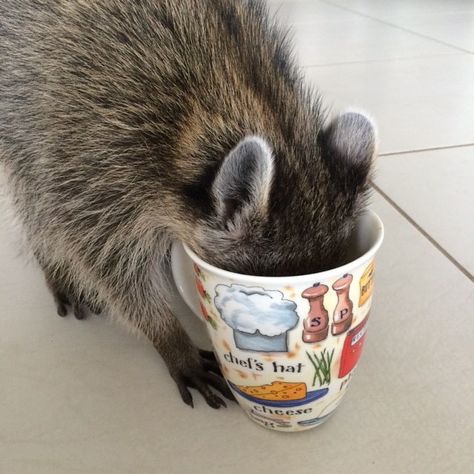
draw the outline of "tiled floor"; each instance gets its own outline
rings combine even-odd
[[[165,368],[152,347],[97,316],[86,322],[57,318],[39,270],[17,257],[18,233],[0,214],[0,473],[205,473],[270,472],[313,473],[464,473],[472,472],[474,428],[474,218],[474,5],[472,0],[334,0],[330,1],[271,1],[282,21],[293,24],[297,53],[309,80],[318,86],[335,109],[356,105],[370,111],[380,125],[381,148],[372,206],[385,222],[387,236],[377,262],[377,294],[365,353],[347,396],[336,415],[321,428],[299,434],[285,435],[267,431],[246,419],[236,405],[215,413],[197,397],[194,411],[180,403]],[[182,318],[191,318],[197,342],[207,343],[199,322],[177,301]]]

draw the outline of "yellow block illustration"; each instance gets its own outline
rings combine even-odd
[[[360,290],[360,294],[358,306],[360,307],[365,303],[372,293],[373,287],[374,262],[371,262],[365,270],[359,281]]]

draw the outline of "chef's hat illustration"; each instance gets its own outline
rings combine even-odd
[[[249,334],[259,333],[264,336],[271,337],[280,335],[295,327],[298,321],[298,317],[295,310],[297,306],[294,302],[284,299],[281,291],[267,290],[257,287],[247,287],[236,284],[228,285],[220,284],[216,286],[216,295],[214,303],[222,318],[231,328],[237,331]]]

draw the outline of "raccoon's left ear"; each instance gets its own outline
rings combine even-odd
[[[222,223],[228,228],[237,229],[242,221],[241,217],[247,214],[257,212],[261,215],[266,213],[273,173],[273,160],[271,151],[265,140],[256,136],[249,136],[240,141],[224,159],[214,181],[212,188],[217,214]]]
[[[346,187],[355,190],[366,183],[370,172],[372,161],[375,156],[377,147],[377,134],[375,126],[372,120],[363,114],[351,111],[340,115],[330,122],[328,126],[322,130],[318,137],[318,141],[321,151],[322,157],[335,181]]]

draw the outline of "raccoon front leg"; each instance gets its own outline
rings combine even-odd
[[[194,388],[200,392],[210,407],[217,408],[225,405],[224,401],[211,391],[211,387],[217,390],[229,399],[234,400],[233,395],[221,375],[216,360],[207,352],[198,350],[172,312],[170,304],[171,292],[168,282],[169,268],[169,260],[161,252],[152,252],[152,241],[147,246],[145,239],[141,245],[121,245],[119,250],[114,252],[111,265],[101,258],[98,259],[104,263],[103,269],[97,266],[94,270],[98,287],[108,298],[112,311],[119,314],[138,330],[147,336],[164,360],[184,402],[192,407],[194,403],[189,388]]]
[[[166,324],[162,329],[160,336],[153,341],[156,348],[167,364],[171,377],[175,382],[182,399],[189,406],[193,407],[193,400],[189,387],[193,388],[199,391],[210,407],[217,409],[226,405],[224,401],[212,392],[209,387],[213,387],[230,400],[234,400],[233,395],[222,377],[217,363],[213,354],[207,351],[198,350],[193,344],[175,317],[171,314],[167,316]]]

